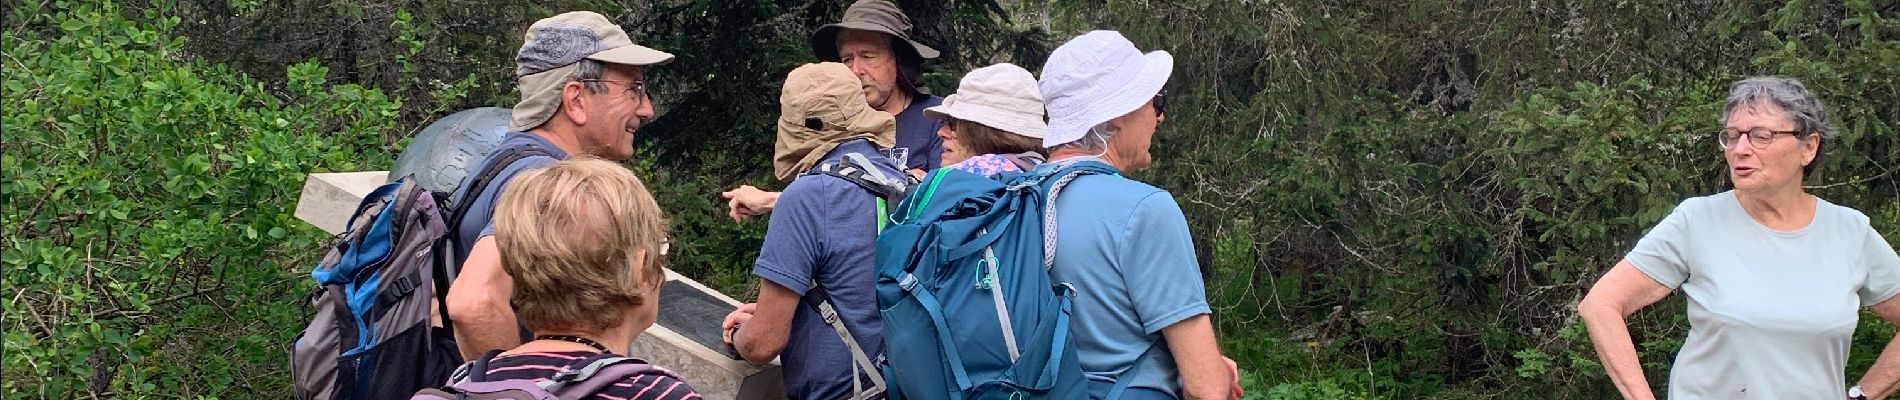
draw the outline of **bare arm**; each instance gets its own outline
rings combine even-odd
[[[1900,382],[1900,335],[1896,335],[1889,343],[1864,376],[1857,382],[1869,399],[1883,399],[1896,393],[1896,384]],[[1900,326],[1900,296],[1896,296],[1870,307],[1874,312],[1890,323]]]
[[[1233,375],[1218,347],[1210,317],[1204,313],[1175,323],[1161,330],[1180,373],[1185,399],[1230,399],[1233,392]]]
[[[1628,261],[1624,260],[1618,263],[1596,283],[1578,306],[1579,315],[1584,321],[1598,355],[1608,374],[1626,400],[1652,400],[1656,398],[1645,377],[1625,319],[1629,315],[1666,297],[1672,290],[1644,274]]]
[[[451,285],[446,298],[459,350],[465,360],[472,360],[493,349],[508,349],[521,345],[519,329],[515,314],[511,306],[512,280],[501,267],[497,247],[492,236],[479,239],[473,247],[458,276]]]
[[[728,315],[722,326],[729,331],[734,326],[743,325],[734,336],[726,338],[746,361],[756,364],[768,363],[781,354],[787,344],[792,319],[800,300],[799,295],[784,287],[770,281],[761,280],[759,303],[745,305]]]

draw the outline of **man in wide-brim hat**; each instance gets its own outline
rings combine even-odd
[[[938,58],[939,51],[914,40],[910,35],[911,21],[895,4],[885,0],[859,0],[847,9],[841,22],[822,26],[813,32],[810,44],[819,61],[844,63],[860,81],[865,100],[870,107],[892,115],[896,121],[896,144],[885,153],[900,163],[914,177],[941,166],[942,142],[936,133],[944,121],[926,117],[924,110],[941,104],[944,98],[930,94],[921,85],[923,60]],[[736,220],[771,211],[780,193],[766,191],[747,185],[722,194],[729,199],[729,215]]]

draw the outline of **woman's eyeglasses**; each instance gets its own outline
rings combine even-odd
[[[1800,131],[1776,131],[1764,128],[1757,128],[1746,131],[1733,128],[1728,128],[1717,132],[1718,142],[1723,149],[1730,149],[1745,136],[1753,147],[1757,149],[1764,149],[1775,141],[1779,136],[1788,135],[1798,135]]]

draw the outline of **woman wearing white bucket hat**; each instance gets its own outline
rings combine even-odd
[[[1060,196],[1052,194],[1054,251],[1052,278],[1078,288],[1071,323],[1083,369],[1090,381],[1091,398],[1106,398],[1119,381],[1128,380],[1122,399],[1227,399],[1240,395],[1231,362],[1221,355],[1212,326],[1203,282],[1184,216],[1170,193],[1119,174],[1094,174],[1056,182]],[[1104,164],[1122,173],[1148,166],[1152,161],[1147,149],[1163,114],[1162,88],[1172,71],[1172,57],[1162,50],[1144,54],[1118,32],[1094,30],[1057,47],[1044,66],[1040,89],[1050,117],[1043,142],[1052,160],[1036,168],[1034,173],[1054,175],[1077,163]]]
[[[1035,77],[1027,70],[1013,64],[1001,63],[972,70],[962,79],[957,93],[946,98],[941,105],[925,109],[926,117],[946,120],[936,134],[943,140],[941,165],[987,176],[1010,171],[1027,171],[1044,160],[1041,144],[1046,128],[1043,118],[1044,106]]]

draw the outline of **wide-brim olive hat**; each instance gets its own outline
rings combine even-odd
[[[822,26],[812,33],[810,43],[815,55],[822,61],[842,61],[837,46],[837,39],[844,29],[871,31],[887,34],[910,46],[918,56],[924,59],[934,59],[940,55],[939,51],[911,39],[909,32],[912,28],[912,23],[895,4],[885,0],[860,0],[849,7],[845,12],[842,22]]]

